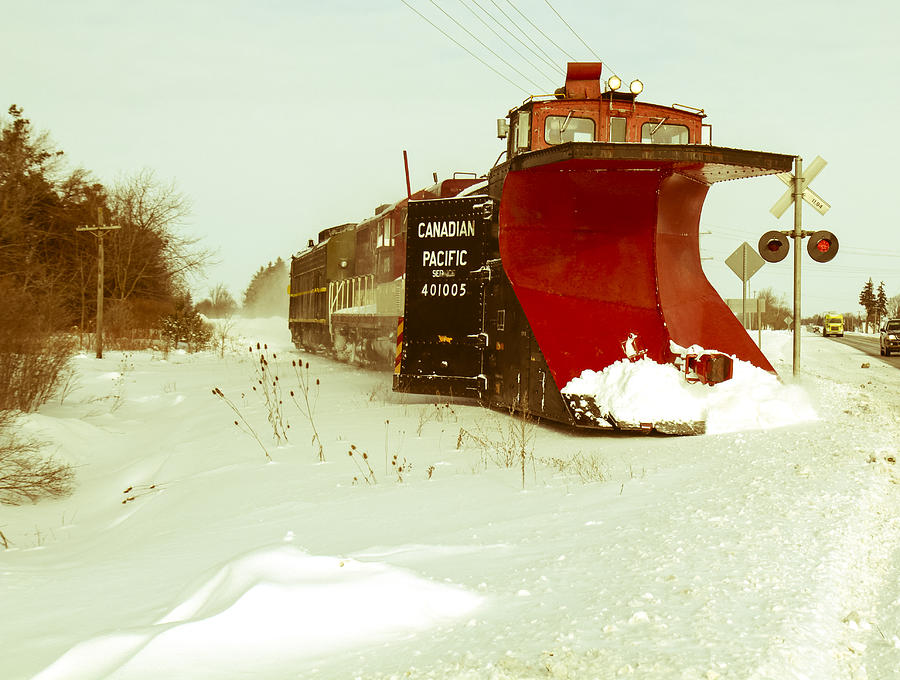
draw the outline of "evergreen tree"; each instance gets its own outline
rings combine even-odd
[[[883,280],[879,285],[875,302],[876,320],[876,325],[880,328],[882,317],[887,314],[888,303]]]
[[[189,294],[185,293],[177,296],[174,305],[174,311],[163,318],[162,323],[163,336],[176,347],[181,342],[185,342],[189,352],[205,349],[208,345],[212,337],[213,327],[204,321],[193,305]]]
[[[59,164],[62,152],[53,149],[46,134],[34,134],[29,120],[24,117],[22,109],[14,105],[8,108],[8,120],[0,119],[0,279],[9,286],[32,297],[36,313],[54,319],[57,327],[70,326],[77,318],[72,308],[81,296],[78,288],[78,257],[83,254],[74,226],[86,223],[85,200],[93,200],[102,205],[102,190],[87,181],[87,174],[79,169],[68,178],[60,180]]]
[[[864,286],[859,296],[859,304],[865,308],[866,312],[866,332],[869,332],[869,322],[874,315],[877,302],[872,279],[870,278]]]

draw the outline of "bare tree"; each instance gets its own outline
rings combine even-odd
[[[888,299],[888,316],[895,318],[900,318],[900,295],[896,295]]]
[[[175,290],[184,287],[186,276],[199,271],[212,260],[212,253],[198,245],[199,239],[183,235],[179,230],[190,211],[189,201],[177,188],[174,182],[164,183],[157,180],[153,171],[146,169],[118,182],[109,193],[113,219],[121,228],[108,239],[107,261],[111,297],[124,300],[136,295],[153,300],[171,296]]]
[[[762,315],[764,328],[778,330],[787,328],[784,318],[792,314],[791,310],[787,307],[784,294],[779,295],[770,287],[757,291],[757,296],[765,302],[765,311]]]
[[[210,318],[228,318],[236,312],[238,307],[237,303],[224,283],[219,283],[214,288],[209,290],[209,297],[203,300],[196,305],[197,311]]]

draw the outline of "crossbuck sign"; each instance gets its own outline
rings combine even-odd
[[[805,171],[801,179],[800,188],[804,200],[822,215],[826,214],[831,206],[807,186],[828,163],[818,155]],[[780,218],[786,210],[793,202],[793,175],[787,172],[776,175],[788,188],[782,196],[774,205],[770,211],[776,218]]]

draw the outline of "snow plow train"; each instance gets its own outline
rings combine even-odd
[[[645,358],[678,366],[688,380],[716,383],[731,377],[732,356],[772,372],[770,364],[705,277],[701,267],[698,238],[700,215],[708,189],[715,182],[788,172],[794,156],[712,146],[702,143],[703,110],[638,102],[639,86],[625,93],[602,83],[600,63],[569,63],[565,86],[552,95],[531,97],[498,122],[498,131],[507,141],[506,159],[481,177],[458,174],[393,204],[380,206],[369,219],[324,230],[308,248],[292,257],[289,323],[297,347],[330,353],[351,362],[393,365],[395,391],[476,398],[482,403],[580,427],[654,430],[666,433],[702,433],[703,423],[621,422],[594,395],[574,393],[566,387],[586,370],[599,371],[619,361]],[[717,350],[691,354],[681,349],[694,346]]]

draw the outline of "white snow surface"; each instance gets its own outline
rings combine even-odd
[[[71,496],[22,506],[0,506],[0,612],[0,679],[177,678],[484,678],[893,679],[900,665],[900,481],[897,467],[900,406],[900,373],[894,365],[817,335],[803,336],[801,375],[791,376],[789,334],[763,334],[763,348],[781,379],[736,365],[734,380],[711,388],[677,383],[657,367],[638,365],[639,383],[653,394],[643,400],[707,413],[708,434],[688,437],[576,432],[555,426],[535,426],[467,402],[391,393],[389,375],[294,351],[284,319],[240,320],[233,347],[224,353],[106,352],[104,359],[78,356],[75,389],[22,420],[21,433],[47,441],[46,451],[76,467],[76,486]],[[284,397],[281,409],[267,407],[256,376],[262,352]],[[301,397],[307,383],[326,462],[318,462],[311,426],[287,393]],[[279,442],[272,434],[276,423],[290,424]],[[241,414],[213,394],[218,387]],[[298,374],[291,361],[310,364]]]
[[[599,371],[585,370],[562,389],[564,393],[589,396],[608,414],[618,422],[637,424],[644,422],[684,422],[706,421],[708,433],[719,433],[784,426],[816,419],[816,413],[805,392],[795,385],[786,385],[773,374],[733,357],[733,378],[714,385],[686,381],[683,372],[673,364],[659,364],[646,357],[636,360],[622,359]],[[682,349],[673,343],[673,352],[688,352],[699,355],[709,351],[697,346]]]

